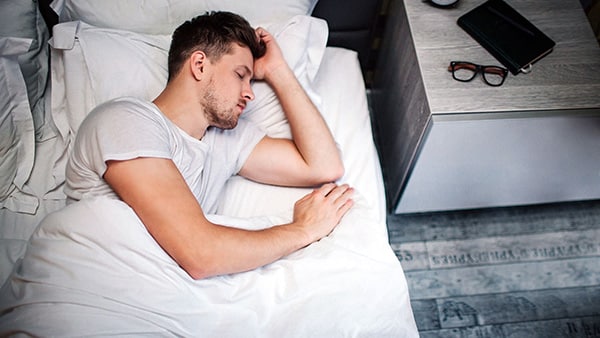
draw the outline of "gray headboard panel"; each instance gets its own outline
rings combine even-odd
[[[361,65],[364,74],[374,63],[374,56],[372,52],[372,45],[380,19],[383,2],[382,0],[319,0],[313,12],[313,16],[325,19],[328,23],[330,32],[329,36],[328,45],[332,46],[348,48],[358,52]]]
[[[343,47],[357,51],[359,55],[359,60],[364,74],[366,74],[368,68],[372,68],[375,60],[372,51],[372,44],[378,23],[383,2],[383,0],[319,0],[313,12],[313,16],[325,19],[328,23],[330,33],[328,43],[329,46]],[[58,21],[55,13],[48,7],[52,0],[39,0],[39,4],[41,12],[50,28]]]

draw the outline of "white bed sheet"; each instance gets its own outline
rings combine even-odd
[[[57,159],[65,156],[65,143],[58,137],[53,137],[48,139],[35,142],[35,159],[31,175],[25,186],[36,203],[33,213],[25,212],[16,212],[6,208],[0,208],[0,285],[4,283],[11,272],[16,261],[24,254],[28,240],[40,221],[49,213],[57,210],[65,206],[65,196],[62,190],[62,182],[64,174],[55,172]]]
[[[76,216],[70,219],[87,219],[90,213],[102,214],[117,209],[100,224],[81,225],[56,222],[34,235],[24,264],[19,268],[19,277],[4,285],[0,309],[14,309],[0,318],[0,335],[13,329],[44,336],[130,334],[189,336],[335,337],[346,336],[407,337],[417,336],[404,273],[387,241],[383,182],[372,137],[364,87],[355,53],[344,49],[327,48],[315,85],[322,98],[323,113],[338,142],[347,171],[342,180],[357,188],[357,203],[331,235],[283,259],[253,271],[196,281],[190,279],[155,242],[140,223],[121,221],[134,218],[133,212],[121,202],[106,199],[95,201],[93,209],[88,202],[74,204],[50,216],[57,221],[65,212]],[[262,227],[289,219],[293,202],[307,190],[260,185],[234,176],[228,183],[219,210],[222,216],[210,215],[214,221],[246,228]],[[36,290],[42,296],[13,300],[11,296]],[[76,319],[80,326],[64,325],[65,318]],[[2,214],[0,221],[17,216]]]

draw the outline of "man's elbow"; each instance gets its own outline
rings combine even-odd
[[[342,178],[345,172],[345,168],[341,160],[339,163],[333,164],[322,170],[318,176],[319,183],[334,182]]]
[[[192,279],[197,280],[204,279],[210,277],[214,275],[207,269],[203,267],[197,266],[193,266],[189,265],[185,266],[180,264],[180,266]]]
[[[342,178],[344,176],[345,172],[345,168],[342,162],[340,161],[338,165],[332,170],[332,182]]]
[[[180,267],[189,275],[192,279],[197,280],[203,279],[215,276],[224,273],[218,269],[220,265],[217,259],[210,253],[204,253],[191,258],[186,259],[182,259],[178,262]]]

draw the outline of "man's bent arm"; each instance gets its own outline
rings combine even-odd
[[[173,162],[169,159],[155,158],[137,158],[124,161],[108,161],[104,178],[122,200],[134,210],[149,232],[164,250],[193,278],[197,279],[216,275],[246,271],[268,264],[329,234],[352,205],[352,189],[345,186],[336,186],[332,184],[321,187],[297,202],[292,223],[257,231],[250,231],[213,224],[207,220],[200,206]]]
[[[288,140],[266,138],[259,143],[239,174],[255,180],[272,184],[301,186],[312,185],[335,181],[343,175],[344,169],[340,154],[330,130],[322,116],[304,90],[293,72],[283,59],[280,50],[270,34],[258,29],[258,33],[267,45],[267,54],[262,58],[255,61],[255,77],[263,79],[269,84],[276,94],[285,113],[292,131],[293,142]]]

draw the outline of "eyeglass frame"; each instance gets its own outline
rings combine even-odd
[[[482,75],[482,77],[485,83],[490,86],[497,87],[502,85],[506,79],[508,74],[508,69],[500,66],[492,65],[481,65],[466,61],[451,61],[448,67],[448,71],[452,72],[452,75],[455,80],[462,82],[471,82],[480,72]],[[457,64],[465,64],[473,67],[473,76],[468,79],[457,78],[455,74],[456,69],[455,68]],[[496,84],[489,82],[485,75],[486,73],[490,73],[494,74],[501,75],[502,79],[500,83]],[[502,73],[492,72],[486,72],[486,69],[492,69],[500,71]]]

